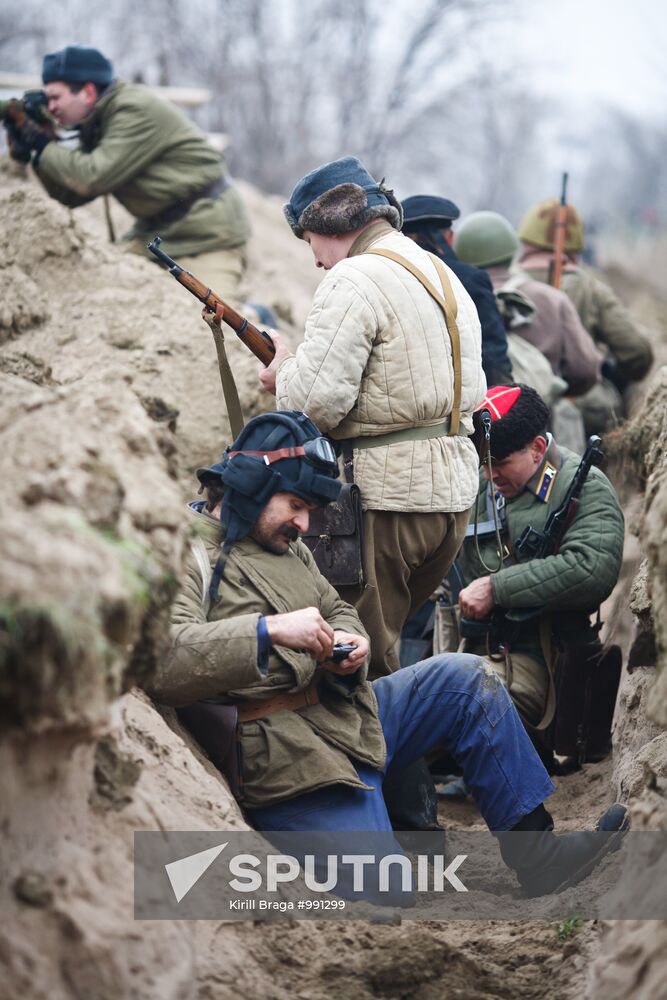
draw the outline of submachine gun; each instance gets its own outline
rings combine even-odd
[[[525,528],[515,544],[514,548],[517,555],[527,560],[544,558],[557,552],[568,528],[572,522],[579,508],[579,498],[591,466],[600,464],[604,456],[600,446],[602,441],[599,436],[593,435],[588,439],[586,448],[563,502],[549,517],[543,531],[539,531],[529,526]]]

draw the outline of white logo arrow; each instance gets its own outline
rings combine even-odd
[[[228,841],[218,846],[202,851],[166,865],[165,868],[177,901],[179,903],[207,870],[227,845]]]

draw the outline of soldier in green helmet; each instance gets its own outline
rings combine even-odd
[[[649,341],[639,325],[605,282],[579,263],[580,255],[584,248],[584,229],[580,214],[569,204],[567,210],[562,287],[575,306],[583,324],[605,354],[602,370],[603,379],[580,400],[587,433],[602,433],[623,417],[625,411],[623,393],[630,383],[641,380],[647,373],[653,361],[653,354]],[[518,233],[522,243],[516,262],[517,266],[537,281],[548,282],[559,202],[555,199],[548,199],[533,206],[522,220]]]
[[[566,383],[565,390],[569,396],[580,396],[594,386],[599,378],[602,357],[580,320],[573,305],[564,293],[532,278],[525,273],[511,273],[510,266],[519,246],[517,235],[508,220],[497,212],[481,211],[469,215],[460,225],[455,237],[455,248],[459,258],[486,270],[491,280],[508,333],[518,335],[538,349],[548,360],[554,372]]]

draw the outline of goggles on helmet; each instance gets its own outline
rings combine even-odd
[[[283,448],[269,451],[255,450],[241,450],[228,452],[229,457],[232,458],[237,455],[255,455],[261,457],[267,466],[284,459],[293,458],[303,458],[312,465],[331,473],[337,472],[338,466],[335,449],[328,438],[320,437],[305,441],[303,445]]]

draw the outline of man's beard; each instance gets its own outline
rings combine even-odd
[[[299,533],[293,525],[288,522],[282,524],[278,528],[268,532],[262,529],[262,525],[256,525],[252,534],[254,538],[262,547],[271,552],[277,554],[283,554],[288,550],[289,542],[295,542],[299,537]]]

